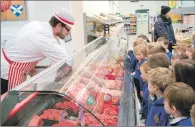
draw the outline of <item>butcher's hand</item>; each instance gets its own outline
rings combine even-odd
[[[65,63],[65,64],[62,65],[57,71],[57,75],[55,79],[55,82],[58,82],[68,75],[72,70],[72,67],[70,66]]]

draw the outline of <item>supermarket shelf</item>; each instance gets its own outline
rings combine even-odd
[[[122,23],[122,21],[118,21],[108,22],[103,22],[94,18],[90,17],[87,16],[87,22],[95,22],[105,24],[112,25],[113,24]]]
[[[96,37],[100,37],[102,35],[98,35],[92,32],[88,32],[88,35]]]
[[[123,23],[126,25],[136,26],[138,24],[134,23]]]
[[[136,35],[136,33],[127,33],[127,35]]]

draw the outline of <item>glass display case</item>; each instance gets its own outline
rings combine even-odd
[[[100,126],[135,125],[135,116],[134,105],[133,90],[131,84],[131,79],[126,75],[128,75],[125,71],[123,63],[126,52],[126,47],[115,38],[105,38],[101,36],[78,51],[73,54],[70,58],[62,60],[21,84],[8,92],[8,93],[2,101],[1,112],[1,117],[2,125],[13,126],[15,125],[20,126],[91,126]],[[130,93],[133,96],[130,98]]]

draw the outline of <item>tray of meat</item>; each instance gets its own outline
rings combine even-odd
[[[68,115],[69,114],[65,111],[56,109],[46,109],[48,110],[44,110],[42,114],[39,116],[43,119],[54,121],[60,121],[58,120],[63,119],[67,117]]]
[[[59,102],[55,104],[55,108],[58,109],[62,110],[66,110],[66,112],[67,112],[69,116],[73,116],[78,117],[78,114],[81,108],[81,107],[73,102],[69,101],[70,102],[66,101],[61,101],[63,102]]]

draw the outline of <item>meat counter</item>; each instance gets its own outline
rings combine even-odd
[[[41,72],[8,92],[6,96],[2,99],[1,112],[1,117],[2,125],[7,126],[81,126],[133,126],[136,124],[135,103],[133,96],[133,92],[131,80],[125,70],[124,71],[123,61],[125,54],[125,49],[118,47],[116,38],[112,38],[106,39],[101,36],[80,50],[76,52],[69,58],[61,61]],[[73,63],[71,65],[67,63]]]

